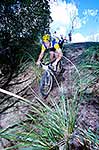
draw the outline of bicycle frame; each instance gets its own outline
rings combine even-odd
[[[52,69],[51,68],[51,63],[50,63],[46,65],[42,63],[39,65],[45,70],[41,78],[40,83],[40,92],[43,98],[46,98],[50,92],[52,88],[53,84],[53,75],[54,73]]]
[[[41,63],[40,62],[40,66],[45,70],[41,78],[40,83],[40,92],[44,99],[45,98],[49,95],[49,94],[52,89],[54,80],[54,78],[55,80],[61,71],[62,69],[61,63],[57,63],[60,65],[57,65],[57,70],[55,71],[53,70],[53,66],[52,66],[54,62],[54,61],[47,64]]]

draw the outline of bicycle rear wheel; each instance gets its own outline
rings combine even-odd
[[[45,71],[43,75],[42,76],[40,83],[40,92],[43,97],[47,97],[50,92],[52,88],[53,82],[53,78],[49,71]]]

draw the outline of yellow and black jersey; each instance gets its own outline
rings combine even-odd
[[[51,47],[47,48],[43,41],[41,49],[41,51],[45,52],[48,48],[50,51],[56,51],[60,48],[59,44],[55,41],[52,41],[50,46]]]

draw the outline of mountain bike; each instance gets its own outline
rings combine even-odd
[[[44,70],[44,71],[41,78],[40,83],[40,92],[43,98],[46,98],[49,94],[52,89],[54,81],[56,80],[54,79],[58,77],[56,76],[60,76],[58,75],[63,72],[62,62],[60,60],[58,63],[56,67],[56,70],[54,70],[53,66],[53,62],[55,61],[45,64],[44,63],[40,63],[40,65]]]

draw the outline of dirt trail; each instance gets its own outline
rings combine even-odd
[[[87,97],[86,95],[84,102],[83,101],[79,107],[78,118],[76,122],[76,127],[70,142],[70,146],[72,147],[72,146],[79,149],[79,147],[82,147],[81,143],[79,142],[77,136],[80,135],[80,132],[78,132],[78,128],[86,129],[91,128],[95,133],[99,127],[99,101],[96,100],[99,99],[99,97],[94,98],[96,97],[91,98],[90,101],[87,101]],[[35,101],[35,96],[41,98],[39,91],[39,85],[36,81],[35,75],[34,75],[32,66],[31,65],[28,69],[12,81],[11,82],[9,87],[9,91],[16,93],[21,96],[33,102]],[[0,126],[1,128],[5,128],[14,124],[21,121],[20,120],[26,119],[25,118],[25,114],[28,113],[29,108],[30,106],[21,102],[20,99],[18,102],[17,99],[4,95],[1,96],[4,97],[4,102],[2,101],[1,107],[1,111],[3,110],[5,106],[7,107],[14,103],[15,101],[15,104],[11,107],[2,113],[0,117]],[[76,76],[78,76],[78,74],[73,64],[70,63],[72,62],[66,61],[65,67],[65,71],[63,75],[65,80],[63,82],[61,79],[60,86],[61,84],[64,90],[64,93],[68,98],[72,96],[74,94],[75,90],[75,82],[71,77],[74,72],[76,73]],[[76,47],[71,47],[71,51],[71,53],[67,51],[70,51],[67,47],[66,51],[64,51],[64,56],[65,56],[69,59],[75,64],[76,61],[78,56],[84,51],[84,47],[83,44],[78,44],[74,46]],[[58,86],[56,85],[55,85],[49,95],[44,102],[52,106],[51,99],[53,99],[58,102],[59,102],[60,96],[60,90]],[[3,141],[3,145],[7,145],[7,141]],[[3,149],[1,143],[1,148]],[[79,141],[81,140],[80,138]],[[72,52],[73,50],[73,54]]]

